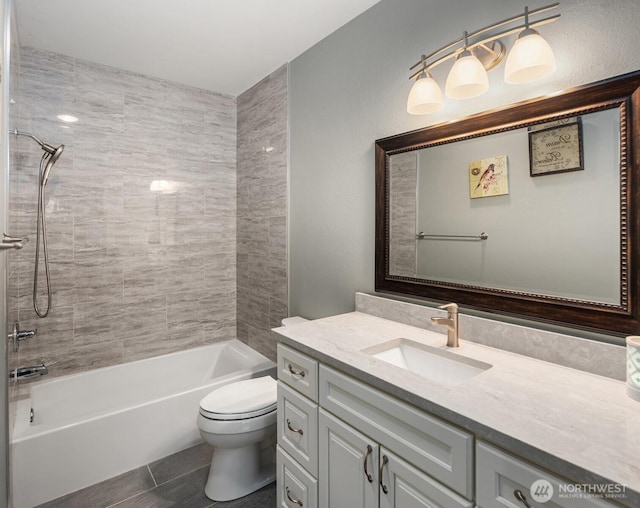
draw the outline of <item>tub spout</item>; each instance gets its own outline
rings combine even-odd
[[[48,373],[48,369],[44,363],[42,365],[36,366],[24,367],[18,368],[14,370],[9,373],[9,379],[15,379],[28,378],[33,377],[37,375],[44,375]]]

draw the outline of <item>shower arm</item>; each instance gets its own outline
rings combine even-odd
[[[18,130],[17,128],[10,132],[16,136],[24,136],[29,137],[35,141],[40,145],[43,150],[52,155],[56,152],[56,148],[42,141],[34,135],[30,133]]]

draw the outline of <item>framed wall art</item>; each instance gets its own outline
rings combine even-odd
[[[579,116],[559,122],[539,125],[529,129],[529,143],[530,173],[531,177],[560,173],[583,170],[582,122]]]
[[[469,187],[471,199],[494,196],[505,195],[509,193],[507,159],[507,155],[500,155],[485,159],[469,162]]]

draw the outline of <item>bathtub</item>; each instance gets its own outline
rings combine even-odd
[[[15,422],[12,439],[12,489],[14,508],[28,508],[115,476],[201,442],[196,422],[200,400],[215,388],[233,381],[269,374],[276,376],[275,364],[240,341],[231,340],[212,345],[152,358],[38,382],[31,384],[29,397],[17,402]],[[29,423],[32,408],[33,422]]]

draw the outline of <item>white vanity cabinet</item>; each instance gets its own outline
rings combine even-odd
[[[278,508],[523,508],[544,506],[550,508],[612,508],[619,505],[615,502],[595,497],[575,495],[575,485],[543,469],[487,443],[475,440],[474,435],[372,386],[320,362],[281,343],[278,347]],[[548,499],[541,498],[547,487],[555,494]],[[531,489],[538,480],[543,480],[541,490]]]

